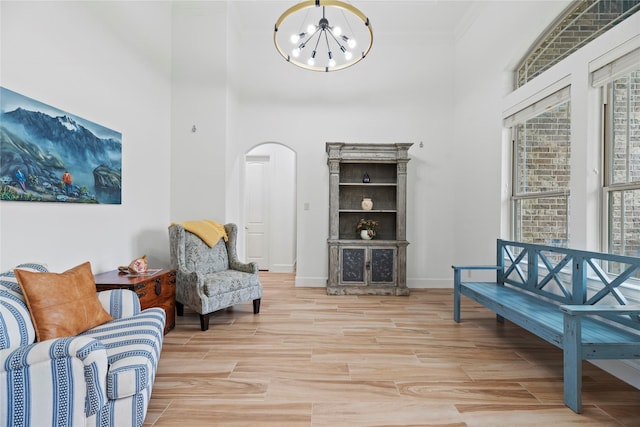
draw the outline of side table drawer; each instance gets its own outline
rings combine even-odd
[[[163,275],[157,275],[146,280],[145,282],[134,285],[133,291],[139,296],[142,309],[153,307],[159,307],[165,309],[166,315],[165,334],[175,327],[175,272],[171,272]]]
[[[156,307],[163,308],[166,314],[165,334],[175,327],[175,291],[176,275],[175,270],[163,270],[156,274],[148,277],[140,276],[132,276],[125,274],[121,274],[116,270],[108,272],[94,275],[97,290],[102,291],[112,289],[128,289],[134,291],[138,296],[140,300],[141,309]]]

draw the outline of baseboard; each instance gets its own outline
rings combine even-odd
[[[453,285],[451,279],[407,279],[407,287],[410,289],[452,289]],[[295,281],[295,287],[326,287],[327,281],[327,277],[308,277],[296,276]]]
[[[295,276],[295,287],[326,287],[327,283],[327,277],[307,277]]]
[[[269,272],[280,273],[291,273],[295,271],[295,265],[293,264],[274,264],[269,266]]]
[[[591,363],[632,386],[640,390],[640,362],[633,360],[590,360]]]
[[[453,289],[452,279],[449,278],[445,279],[427,279],[411,278],[407,278],[407,287],[411,289],[438,289],[442,288],[447,289]]]

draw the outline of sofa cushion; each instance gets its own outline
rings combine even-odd
[[[35,330],[23,295],[17,280],[13,271],[0,273],[0,350],[29,344],[34,342],[36,338]],[[48,272],[46,265],[37,263],[24,263],[16,267],[24,270],[36,272]]]
[[[112,399],[118,399],[136,394],[147,388],[154,380],[161,351],[166,314],[162,308],[149,308],[131,317],[119,319],[96,327],[80,335],[95,338],[106,347],[109,366],[107,377],[107,398]]]
[[[48,339],[72,336],[113,319],[104,309],[97,296],[94,279],[89,261],[61,273],[51,273],[35,272],[19,269],[14,270],[27,304],[35,328],[38,341],[43,341]]]

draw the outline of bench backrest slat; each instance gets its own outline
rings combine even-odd
[[[621,286],[631,278],[637,277],[640,270],[640,258],[636,257],[586,251],[498,239],[497,246],[497,264],[500,268],[497,273],[498,283],[516,287],[563,304],[586,304],[590,305],[601,304],[626,306],[635,302],[630,302],[624,292],[629,290]],[[636,316],[625,316],[615,320],[640,330],[640,319]]]

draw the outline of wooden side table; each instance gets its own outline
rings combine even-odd
[[[114,270],[94,275],[97,290],[102,291],[112,289],[128,289],[133,291],[138,295],[142,309],[153,307],[159,307],[164,309],[166,313],[166,322],[164,332],[166,334],[175,327],[175,317],[176,305],[175,301],[176,283],[176,275],[175,270],[163,269],[152,275],[133,275]]]

